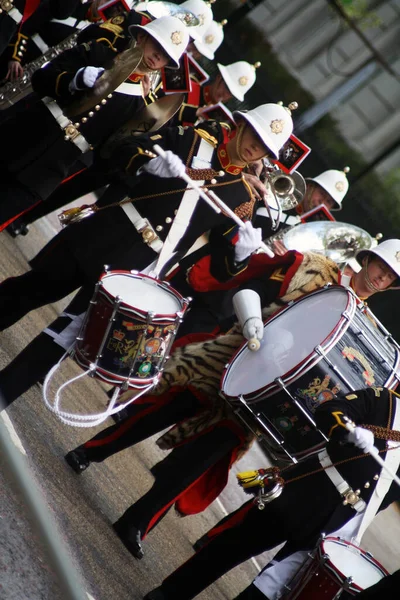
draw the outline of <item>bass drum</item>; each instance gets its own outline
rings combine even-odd
[[[327,439],[318,429],[313,417],[316,407],[321,403],[331,399],[338,393],[346,393],[369,386],[396,387],[400,377],[400,348],[390,335],[352,291],[340,286],[330,286],[303,297],[278,313],[266,322],[259,352],[251,352],[245,343],[227,365],[222,375],[221,392],[248,426],[261,437],[276,458],[302,458],[319,449]]]

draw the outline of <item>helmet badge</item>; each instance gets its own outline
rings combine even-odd
[[[171,34],[171,40],[174,45],[180,45],[183,41],[183,35],[182,31],[176,31]]]
[[[270,124],[271,133],[278,134],[283,132],[285,123],[283,119],[274,119],[276,120],[272,120]]]

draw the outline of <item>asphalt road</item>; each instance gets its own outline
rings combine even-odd
[[[152,477],[148,469],[164,456],[151,439],[90,468],[79,476],[73,473],[63,460],[64,454],[103,427],[83,429],[66,426],[44,406],[40,386],[35,386],[0,416],[17,453],[29,467],[36,485],[43,496],[42,507],[51,520],[52,538],[62,544],[76,570],[70,577],[82,582],[83,597],[98,600],[138,600],[192,554],[192,543],[224,515],[224,510],[231,511],[249,498],[238,487],[232,472],[229,484],[220,499],[201,515],[180,519],[172,510],[146,539],[144,560],[137,561],[127,552],[114,534],[111,525],[132,502],[138,498],[151,486]],[[66,597],[41,537],[35,529],[22,495],[10,474],[10,464],[5,455],[0,456],[0,600],[62,600]],[[27,262],[59,226],[53,216],[34,225],[27,237],[13,240],[5,233],[0,234],[0,279],[24,272],[27,268]],[[397,508],[392,507],[374,521],[363,541],[363,547],[369,550],[390,570],[400,567],[400,516]],[[1,334],[0,367],[4,366],[38,333],[53,320],[63,303],[37,310]],[[250,583],[257,572],[255,561],[249,561],[224,577],[199,596],[199,600],[231,600]],[[90,413],[104,409],[106,398],[102,387],[94,380],[86,378],[65,394],[65,409]],[[236,471],[265,465],[265,460],[256,447],[241,461]],[[60,382],[80,373],[80,369],[69,359],[63,365],[57,378]],[[258,559],[259,565],[265,564],[272,551]]]

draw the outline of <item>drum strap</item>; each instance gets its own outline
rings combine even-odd
[[[370,499],[356,536],[356,543],[360,543],[361,538],[375,516],[386,494],[393,483],[393,479],[386,470],[382,469],[373,493]],[[400,465],[400,448],[389,452],[388,451],[384,463],[394,473],[396,473]],[[396,402],[395,409],[395,413],[392,425],[392,430],[400,430],[400,398],[395,397],[392,393],[392,397]]]
[[[318,454],[318,458],[321,465],[325,470],[325,472],[339,493],[348,504],[357,512],[361,512],[365,509],[366,505],[365,501],[361,498],[357,500],[355,494],[352,489],[333,464],[326,449],[324,449]],[[355,501],[352,501],[354,497]]]
[[[187,189],[183,196],[169,233],[165,241],[154,271],[157,276],[173,255],[176,247],[186,230],[195,210],[199,199],[199,195],[197,191],[193,189]],[[214,147],[207,139],[202,138],[199,145],[196,156],[193,157],[191,168],[210,168],[214,151]],[[204,181],[196,181],[200,186],[204,184]]]

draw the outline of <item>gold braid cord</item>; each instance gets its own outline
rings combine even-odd
[[[391,441],[400,442],[400,431],[394,430],[389,429],[384,427],[366,424],[363,424],[359,427],[370,430],[376,438]]]

